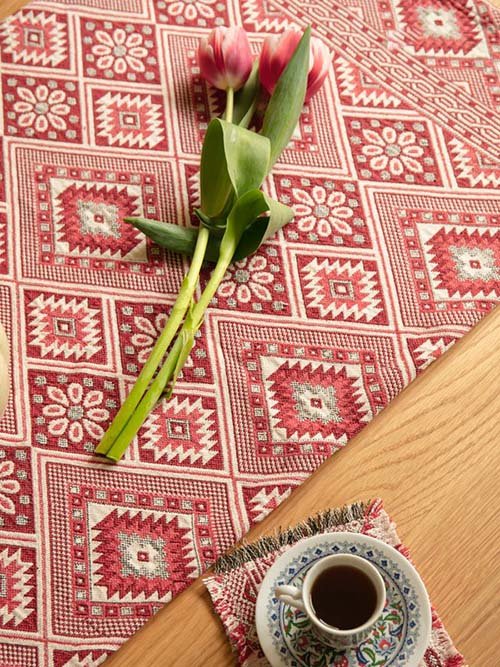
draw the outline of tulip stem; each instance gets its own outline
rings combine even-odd
[[[106,457],[114,461],[119,461],[151,411],[156,405],[164,392],[166,385],[171,381],[167,399],[171,395],[176,379],[194,344],[195,335],[203,322],[205,313],[221,282],[232,260],[239,239],[232,234],[227,240],[226,244],[221,245],[221,254],[209,280],[199,300],[190,310],[170,352],[163,365],[132,415],[112,445],[106,453]]]
[[[184,318],[189,307],[196,287],[210,234],[206,227],[200,226],[197,242],[189,270],[184,279],[179,293],[170,313],[169,318],[162,332],[158,338],[133,387],[111,424],[104,435],[102,441],[96,449],[96,453],[106,455],[127,425],[146,390]]]
[[[226,103],[225,120],[229,123],[231,123],[233,119],[234,101],[234,89],[230,87],[226,89]]]
[[[197,304],[191,303],[208,242],[209,230],[201,225],[195,251],[189,271],[186,276],[168,321],[128,397],[105,434],[96,452],[114,461],[120,460],[128,446],[163,393],[167,384],[171,382],[167,398],[170,397],[175,382],[194,344],[194,336],[201,325],[207,308],[225,274],[234,253],[235,245],[230,242],[226,252],[220,256],[212,275]],[[225,118],[227,122],[232,122],[234,109],[234,88],[227,88],[227,93]],[[183,325],[166,359],[153,380],[155,374],[186,313],[190,308]]]

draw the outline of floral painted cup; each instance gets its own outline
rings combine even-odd
[[[8,370],[9,358],[9,351],[7,338],[4,329],[0,323],[0,418],[7,402],[9,386]]]
[[[305,577],[301,589],[295,586],[285,585],[276,587],[275,596],[283,602],[304,612],[311,622],[313,630],[320,640],[330,646],[345,648],[357,645],[366,638],[383,611],[386,600],[386,590],[383,578],[377,568],[367,560],[358,556],[346,554],[337,554],[322,558],[310,568]],[[314,584],[321,573],[335,566],[345,566],[358,569],[368,576],[375,588],[376,594],[376,601],[375,608],[369,619],[361,626],[343,630],[329,625],[317,616],[312,605],[311,592]]]

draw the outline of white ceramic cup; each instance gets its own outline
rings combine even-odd
[[[310,568],[305,577],[301,589],[295,586],[288,585],[278,586],[275,591],[276,597],[284,603],[301,610],[309,617],[313,629],[320,640],[329,645],[343,648],[355,645],[364,639],[382,613],[386,600],[386,591],[384,581],[378,569],[367,560],[356,555],[344,554],[337,554],[322,558]],[[324,571],[335,566],[346,566],[356,568],[368,576],[376,589],[376,606],[371,616],[363,625],[350,629],[344,630],[328,625],[317,616],[312,606],[311,595],[312,588],[319,575]]]

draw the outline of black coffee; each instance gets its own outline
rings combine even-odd
[[[351,566],[343,565],[337,565],[324,570],[316,579],[311,590],[311,603],[317,617],[330,626],[343,630],[349,630],[363,625],[372,615],[375,610],[377,602],[377,594],[375,586],[369,577],[361,570]]]

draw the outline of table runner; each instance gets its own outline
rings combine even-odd
[[[367,503],[358,502],[348,506],[327,510],[297,526],[238,548],[230,554],[220,557],[215,566],[216,574],[206,578],[205,583],[211,595],[214,607],[220,618],[227,633],[239,665],[246,667],[271,667],[259,644],[255,622],[255,611],[257,596],[266,573],[280,555],[301,539],[315,535],[346,531],[374,537],[385,542],[396,549],[406,557],[410,558],[408,550],[400,541],[395,524],[385,510],[381,498]],[[429,643],[420,667],[465,667],[465,661],[455,648],[436,611],[432,608],[432,628]],[[355,664],[361,666],[374,667],[387,661],[387,654],[384,661],[384,649],[389,643],[386,636],[380,637],[359,654]],[[340,651],[331,667],[349,667],[349,658]],[[301,656],[303,662],[307,663],[308,648],[306,640]],[[324,662],[330,664],[328,658]]]
[[[33,3],[0,26],[2,109],[0,118],[0,317],[11,343],[11,397],[0,427],[0,664],[96,665],[288,495],[325,459],[345,444],[400,391],[492,308],[500,292],[499,169],[497,153],[500,125],[494,110],[499,94],[494,58],[498,53],[498,12],[484,2],[468,0],[228,0],[62,0]],[[140,368],[174,298],[187,263],[164,252],[120,220],[135,213],[186,225],[199,193],[197,169],[202,137],[211,114],[218,113],[220,99],[201,81],[194,56],[198,39],[216,24],[243,24],[256,51],[264,34],[310,23],[332,51],[333,65],[325,86],[304,110],[292,142],[265,185],[271,195],[295,207],[296,219],[255,255],[231,269],[211,309],[173,399],[153,412],[121,464],[112,467],[91,454]]]

